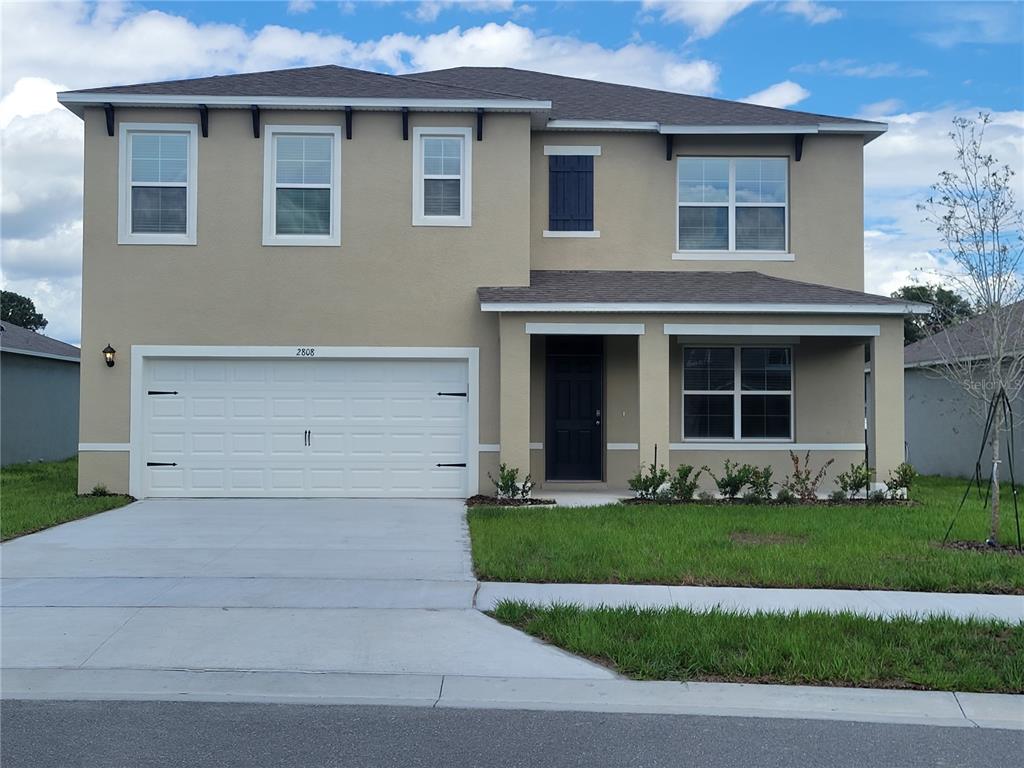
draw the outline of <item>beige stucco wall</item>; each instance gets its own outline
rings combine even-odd
[[[628,133],[550,132],[534,132],[532,145],[531,214],[530,230],[531,262],[533,269],[752,270],[783,277],[859,290],[863,290],[863,139],[859,136],[806,136],[801,161],[793,159],[794,137],[676,137],[675,155],[790,157],[790,252],[796,256],[793,262],[751,261],[681,261],[671,258],[676,246],[676,163],[665,159],[665,138],[659,135]],[[601,146],[601,156],[595,157],[594,186],[595,229],[600,230],[600,238],[544,238],[541,233],[548,228],[548,159],[544,154],[544,145],[568,145]]]
[[[212,110],[209,136],[198,140],[198,244],[194,246],[117,245],[117,192],[118,136],[107,136],[102,110],[90,109],[85,118],[85,162],[81,441],[87,443],[128,443],[129,435],[130,348],[136,344],[217,345],[365,345],[478,347],[480,351],[480,442],[498,443],[498,319],[480,312],[475,290],[481,285],[524,284],[528,281],[529,185],[529,124],[526,115],[488,114],[483,142],[473,141],[473,227],[412,227],[412,141],[402,141],[400,116],[395,113],[357,113],[352,141],[342,139],[341,247],[264,247],[262,243],[263,139],[253,139],[248,110]],[[100,481],[113,490],[126,491],[127,454],[86,453],[81,456],[80,489],[87,490]],[[196,111],[118,109],[117,122],[199,122]],[[264,124],[345,124],[342,112],[264,112]],[[474,126],[474,115],[412,113],[409,126]],[[109,342],[118,350],[117,366],[108,370],[98,352]]]

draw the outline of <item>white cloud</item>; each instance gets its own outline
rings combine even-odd
[[[942,48],[949,48],[961,44],[1019,44],[1024,36],[1024,10],[1019,2],[962,2],[929,4],[928,16],[923,20],[934,28],[919,35],[924,40]]]
[[[537,32],[509,21],[423,36],[398,34],[358,43],[337,34],[319,34],[271,24],[251,33],[233,24],[196,24],[181,16],[114,3],[78,3],[15,3],[5,5],[0,90],[0,154],[4,180],[0,211],[2,218],[2,285],[32,297],[51,322],[48,333],[71,342],[79,338],[81,241],[82,130],[80,120],[57,104],[55,94],[59,90],[328,63],[398,72],[472,64],[520,67],[707,95],[715,91],[720,70],[710,61],[686,58],[652,44],[634,42],[614,49],[568,36]]]
[[[786,3],[782,6],[783,12],[803,17],[809,24],[816,25],[830,22],[843,17],[842,11],[836,8],[807,0],[794,0]]]
[[[417,5],[414,12],[406,15],[422,22],[433,22],[440,16],[443,11],[457,7],[462,10],[482,12],[511,12],[514,8],[514,0],[424,0]]]
[[[870,119],[874,119],[899,112],[904,109],[904,103],[901,99],[895,98],[890,98],[864,105],[859,109],[860,114],[866,118]]]
[[[315,9],[315,4],[314,0],[289,0],[287,11],[290,14],[303,14]]]
[[[644,0],[643,5],[644,10],[659,12],[662,21],[672,23],[682,23],[691,29],[690,41],[710,37],[719,31],[729,19],[738,14],[752,4],[753,0]]]
[[[797,83],[789,80],[774,84],[740,100],[744,102],[765,106],[783,108],[787,108],[796,104],[808,97],[810,92]]]
[[[879,78],[902,78],[923,77],[929,74],[927,70],[919,68],[905,66],[895,62],[863,63],[853,59],[840,59],[832,60],[824,59],[817,62],[801,64],[791,67],[790,72],[809,74],[829,74],[872,79]]]

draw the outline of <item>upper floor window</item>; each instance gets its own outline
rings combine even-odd
[[[680,157],[677,164],[677,244],[679,251],[768,252],[786,252],[788,240],[788,160],[784,158],[742,158]]]
[[[712,440],[792,440],[792,353],[789,347],[685,347],[683,353],[683,439]]]
[[[471,130],[467,128],[424,128],[414,128],[413,137],[413,225],[471,226]]]
[[[265,131],[263,245],[340,245],[340,126],[279,126],[267,125]]]
[[[196,216],[197,130],[195,124],[121,123],[120,128],[118,242],[122,244],[165,244],[194,245],[196,241]]]
[[[600,234],[594,227],[594,157],[602,152],[600,147],[576,146],[544,146],[544,153],[548,156],[549,176],[549,216],[548,229],[544,231],[544,237],[596,237]]]

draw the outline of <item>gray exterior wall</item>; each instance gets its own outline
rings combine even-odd
[[[923,368],[908,368],[905,372],[905,428],[908,461],[921,473],[955,477],[968,477],[973,475],[983,434],[984,424],[982,418],[972,410],[970,398],[956,385]],[[1012,404],[1015,416],[1016,442],[1014,469],[1019,483],[1024,475],[1024,394]],[[1001,476],[1008,480],[1008,457],[1004,445]],[[986,449],[983,470],[986,475],[989,471],[990,452]]]
[[[0,464],[5,465],[31,461],[64,459],[76,455],[78,440],[79,396],[79,363],[7,352],[0,354]]]

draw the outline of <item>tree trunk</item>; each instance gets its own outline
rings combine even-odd
[[[993,429],[991,441],[992,455],[992,478],[991,497],[990,530],[988,542],[993,545],[999,542],[1000,491],[999,476],[999,458],[1001,417],[997,414],[993,424]]]

